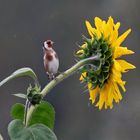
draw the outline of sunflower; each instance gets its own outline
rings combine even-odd
[[[98,17],[95,17],[94,21],[95,23],[95,27],[92,27],[90,23],[86,20],[86,25],[90,38],[83,37],[84,39],[84,43],[76,53],[77,57],[81,60],[95,55],[99,55],[101,59],[91,62],[91,64],[90,65],[86,65],[81,68],[80,71],[81,72],[80,81],[85,82],[87,83],[87,87],[89,91],[89,98],[93,104],[101,110],[104,106],[106,110],[108,107],[113,108],[113,102],[119,103],[120,100],[122,100],[122,95],[121,95],[119,87],[121,87],[124,92],[126,91],[125,86],[124,88],[126,82],[122,80],[122,73],[126,73],[129,69],[133,69],[136,67],[135,66],[121,59],[117,59],[124,55],[133,54],[134,52],[130,50],[129,50],[125,47],[121,46],[122,43],[131,31],[129,28],[126,32],[119,36],[118,30],[120,26],[120,22],[114,23],[113,17],[109,17],[107,22],[103,20]]]

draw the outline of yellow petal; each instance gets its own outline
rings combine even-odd
[[[94,34],[93,32],[93,29],[91,25],[88,21],[84,22],[86,23],[86,25],[88,32],[89,33],[92,38]]]
[[[108,36],[109,37],[111,33],[111,29],[103,20],[103,22],[102,29],[103,27],[102,31],[104,38],[108,40]]]
[[[99,107],[100,111],[105,103],[105,109],[107,109],[108,105],[107,100],[108,96],[108,92],[110,88],[109,87],[107,83],[102,89],[100,89],[99,93],[100,91],[99,96],[99,100],[96,105],[96,107]]]
[[[116,41],[118,37],[118,30],[120,26],[120,22],[119,22],[116,24],[112,23],[114,24],[112,28],[111,34],[109,38],[109,41],[110,47],[115,47],[113,46]]]
[[[107,39],[109,44],[111,45],[114,40],[117,40],[114,38],[118,38],[115,36],[117,36],[115,31],[114,28],[114,21],[112,17],[109,17],[108,21],[106,22],[108,23],[103,22],[102,29],[103,27],[102,31],[103,29],[103,34],[105,39]]]
[[[132,69],[137,68],[135,66],[129,63],[124,60],[117,60],[117,61],[120,65],[122,70],[120,71],[122,72],[126,72],[130,69]]]
[[[79,48],[83,48],[80,50],[75,53],[79,55],[84,53],[84,50],[83,49],[85,49],[87,47],[87,43],[85,43]]]
[[[112,45],[116,46],[120,46],[120,45],[125,39],[131,31],[131,29],[129,29],[124,33],[116,40],[115,44]]]
[[[97,86],[95,89],[92,89],[92,84],[90,83],[88,83],[88,87],[90,95],[89,101],[90,99],[92,102],[92,104],[95,102],[99,89]]]
[[[112,87],[112,90],[113,98],[117,104],[118,103],[119,103],[120,98],[118,93],[115,88],[115,84],[116,85],[118,84],[112,81],[111,83]]]
[[[113,99],[113,87],[111,81],[112,80],[108,80],[108,92],[107,90],[108,94],[108,96],[107,100],[108,98],[107,102],[108,106],[112,105]]]
[[[85,48],[87,48],[87,43],[85,43],[80,47],[84,49]]]
[[[127,47],[116,47],[114,54],[114,58],[117,58],[122,56],[123,55],[133,54],[134,52],[132,50],[128,50]]]
[[[80,77],[79,79],[80,81],[84,80],[84,79],[86,76],[86,72],[83,72]]]
[[[122,95],[121,94],[118,86],[117,83],[113,82],[114,87],[116,92],[117,93],[120,100],[122,100]]]
[[[119,83],[117,84],[121,86],[120,87],[123,89],[124,93],[126,90],[124,86],[126,82],[124,81],[122,81],[121,77],[118,76],[119,74],[114,73],[116,74],[112,74],[112,78],[115,83]],[[120,74],[120,75],[121,75],[122,74]]]
[[[121,76],[122,78],[121,70],[122,72],[122,69],[119,63],[117,62],[119,61],[114,60],[114,63],[112,67],[112,73],[110,75],[111,79],[115,82],[119,84],[125,93],[126,90],[124,86],[125,85],[125,81],[122,81]]]
[[[83,54],[84,52],[84,50],[80,50],[75,53],[77,54],[80,55],[78,54]]]
[[[118,95],[114,89],[113,90],[113,98],[116,103],[119,103],[119,99]]]
[[[102,21],[99,17],[95,17],[94,22],[95,20],[95,27],[98,29],[96,30],[100,30],[101,32],[102,28]]]
[[[111,48],[114,48],[113,44],[117,39],[118,35],[118,31],[114,30],[114,32],[113,30],[109,38],[109,42],[107,43],[109,43]]]
[[[120,26],[120,22],[117,22],[115,26],[113,27],[117,30],[118,30]]]
[[[96,103],[96,107],[99,107],[100,111],[101,110],[105,102],[106,98],[105,94],[103,93],[105,93],[103,89],[101,92],[100,90],[99,100],[97,104]]]
[[[126,92],[125,85],[126,82],[121,80],[121,79],[116,82],[120,85],[120,86],[124,92]]]
[[[107,26],[111,29],[109,30],[113,30],[114,22],[113,18],[110,16],[107,22]]]
[[[112,70],[113,74],[120,72],[121,72],[122,69],[120,65],[117,60],[114,60],[113,67],[112,65]],[[118,75],[118,74],[117,73],[117,75]]]

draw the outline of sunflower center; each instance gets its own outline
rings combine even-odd
[[[77,54],[78,58],[83,59],[93,56],[98,54],[100,57],[100,59],[96,61],[92,62],[91,63],[91,64],[83,66],[80,71],[82,72],[80,73],[86,72],[86,76],[84,77],[84,81],[89,82],[93,85],[92,86],[93,89],[97,87],[97,85],[101,88],[103,87],[109,77],[110,72],[113,61],[112,56],[112,50],[109,45],[107,40],[104,39],[103,36],[99,39],[95,36],[95,38],[93,39],[84,38],[85,42],[85,44],[83,48],[81,45],[81,53],[79,53]]]

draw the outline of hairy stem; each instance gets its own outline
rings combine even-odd
[[[59,83],[65,79],[70,76],[74,73],[78,71],[80,67],[84,66],[84,65],[92,63],[90,62],[92,61],[99,60],[100,56],[98,55],[93,56],[91,57],[80,61],[70,68],[56,77],[56,78],[47,84],[41,92],[40,95],[41,93],[43,97],[47,95],[51,90],[52,89]],[[28,126],[30,120],[33,112],[35,108],[35,106],[31,106],[28,111],[27,113],[26,122],[26,126]]]
[[[29,102],[30,103],[27,98],[25,105],[24,116],[24,123],[26,127],[26,119],[29,106]]]
[[[32,117],[32,113],[33,113],[36,107],[37,106],[33,106],[33,104],[29,109],[27,113],[26,119],[26,123],[25,126],[28,126],[31,118]]]

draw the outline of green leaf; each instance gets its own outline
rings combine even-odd
[[[49,103],[45,101],[41,102],[38,106],[37,105],[35,111],[33,112],[32,117],[29,123],[29,125],[32,125],[37,123],[41,123],[47,126],[52,129],[54,128],[55,114],[55,112],[53,106]],[[13,119],[19,119],[23,121],[24,115],[24,105],[19,103],[18,103],[14,105],[13,106],[11,111],[11,115]]]
[[[32,115],[32,118],[30,122],[29,121],[29,125],[32,125],[37,123],[41,123],[48,126],[49,128],[53,129],[54,127],[55,116],[55,112],[53,106],[49,103],[45,101],[44,101],[40,103],[36,108]]]
[[[16,71],[6,78],[0,82],[0,86],[1,86],[13,79],[19,77],[28,76],[34,79],[37,83],[38,85],[37,77],[33,70],[30,68],[23,68],[16,70]]]
[[[23,121],[24,117],[24,105],[20,103],[16,103],[16,104],[12,106],[11,113],[12,118],[15,119],[19,119]]]
[[[27,99],[27,95],[20,93],[16,94],[12,94],[15,96],[20,98]]]
[[[13,120],[8,126],[8,133],[9,135],[11,140],[57,140],[57,139],[53,131],[46,126],[42,124],[36,124],[29,127],[25,127],[22,122],[21,120]]]

